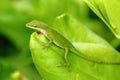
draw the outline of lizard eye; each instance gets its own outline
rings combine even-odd
[[[38,27],[35,25],[33,25],[33,27]]]

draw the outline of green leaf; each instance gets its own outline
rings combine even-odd
[[[53,44],[51,45],[50,46],[48,49],[42,49],[44,48],[43,45],[48,42],[48,41],[44,35],[38,35],[36,32],[31,35],[30,46],[31,51],[33,60],[39,72],[42,76],[44,80],[87,80],[88,77],[89,79],[90,80],[99,80],[97,79],[91,75],[88,74],[83,71],[82,71],[77,68],[77,64],[73,66],[70,67],[70,72],[68,67],[58,67],[62,61],[63,63],[64,61],[63,57],[64,55],[64,50],[60,48]],[[75,60],[79,58],[76,58],[72,57],[73,56],[72,54],[71,57],[72,58],[73,58],[73,62]],[[73,64],[75,62],[71,63]]]
[[[31,35],[30,44],[30,48],[32,55],[33,60],[36,67],[39,72],[43,78],[45,80],[89,80],[87,79],[92,80],[118,80],[120,79],[119,75],[120,71],[120,65],[104,64],[96,63],[92,61],[88,60],[76,55],[72,52],[69,52],[68,56],[69,64],[70,62],[70,67],[58,67],[58,64],[59,66],[61,62],[64,62],[64,49],[63,49],[59,47],[54,44],[51,44],[48,49],[44,49],[43,45],[48,42],[48,39],[42,34],[38,34],[35,32]],[[85,55],[89,56],[90,59],[94,59],[103,62],[120,62],[120,54],[113,48],[104,40],[95,34],[86,27],[79,22],[78,22],[72,17],[66,14],[60,16],[58,16],[55,21],[54,24],[53,28],[54,28],[61,33],[67,38],[71,41],[75,43],[72,44]]]
[[[119,6],[120,8],[120,2],[119,4],[118,0],[110,0],[112,1],[106,0],[84,0],[93,11],[100,17],[111,30],[115,35],[117,38],[120,38],[120,26],[119,28],[120,24],[119,22],[120,18],[119,12],[120,12]]]
[[[59,32],[61,33],[66,37],[72,42],[87,42],[92,43],[90,42],[95,43],[99,43],[109,45],[107,42],[95,34],[84,25],[79,22],[71,16],[65,13],[66,14],[63,14],[57,17],[56,18],[54,21],[53,28],[54,26],[54,30],[55,29]]]
[[[79,48],[80,46],[78,48],[78,50],[82,51],[84,51],[80,49],[82,48],[84,46],[87,46],[88,47],[87,51],[85,48],[85,52],[82,53],[87,56],[92,60],[95,60],[100,62],[113,63],[111,62],[115,63],[114,62],[118,63],[116,62],[120,63],[120,56],[119,52],[118,52],[113,48],[104,40],[96,35],[91,31],[83,25],[78,22],[72,17],[66,14],[64,14],[62,15],[57,17],[54,24],[54,28],[59,32],[60,32],[66,36],[64,37],[66,37],[72,42],[87,42],[82,46],[81,47],[81,48]],[[110,54],[105,54],[108,53]],[[97,52],[97,56],[96,54]]]

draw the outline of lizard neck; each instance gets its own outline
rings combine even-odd
[[[46,30],[42,29],[39,29],[39,30],[41,33],[46,34]]]

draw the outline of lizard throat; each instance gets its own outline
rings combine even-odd
[[[39,29],[39,30],[41,33],[46,34],[46,31],[42,29]]]

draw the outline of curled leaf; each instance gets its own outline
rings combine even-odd
[[[120,24],[119,22],[120,18],[119,14],[120,10],[119,6],[120,8],[120,2],[119,4],[118,0],[110,0],[112,1],[106,0],[84,0],[93,11],[99,16],[110,29],[115,35],[117,38],[120,38],[120,26],[119,28]]]
[[[33,60],[36,67],[43,78],[45,80],[87,80],[88,77],[89,79],[90,80],[99,80],[97,79],[89,74],[88,74],[83,71],[79,70],[79,68],[77,68],[77,64],[72,66],[72,64],[71,65],[71,67],[58,67],[62,61],[63,63],[64,61],[64,50],[58,47],[53,44],[50,45],[48,49],[43,49],[44,47],[43,45],[48,42],[48,41],[44,35],[40,35],[39,33],[39,35],[35,32],[31,35],[30,46],[30,47],[32,55]],[[77,57],[78,60],[77,56],[74,55],[75,57],[72,57],[73,55],[70,55],[73,61],[74,63],[74,59],[75,61]],[[69,62],[71,63],[72,63],[72,62]]]
[[[97,63],[92,61],[88,60],[89,58],[103,62],[119,62],[120,60],[120,54],[106,42],[106,41],[95,34],[90,30],[86,27],[78,22],[72,17],[69,17],[71,16],[65,14],[65,15],[62,16],[56,19],[58,20],[55,21],[54,28],[55,28],[66,37],[71,41],[75,43],[72,44],[80,51],[85,55],[90,57],[87,59],[86,57],[85,59],[79,56],[75,55],[75,53],[73,52],[69,52],[68,56],[68,60],[70,64],[70,66],[68,67],[59,67],[57,66],[61,64],[60,63],[65,61],[64,58],[64,49],[63,49],[59,47],[54,44],[52,44],[47,48],[49,49],[45,49],[43,45],[47,43],[48,41],[48,39],[42,34],[38,34],[35,32],[31,35],[30,44],[30,48],[32,55],[33,60],[36,67],[43,78],[45,80],[89,80],[87,79],[92,80],[119,80],[120,65],[104,64]],[[71,32],[69,32],[69,30],[74,30]],[[72,34],[72,36],[69,35]],[[78,33],[79,31],[79,35]]]

